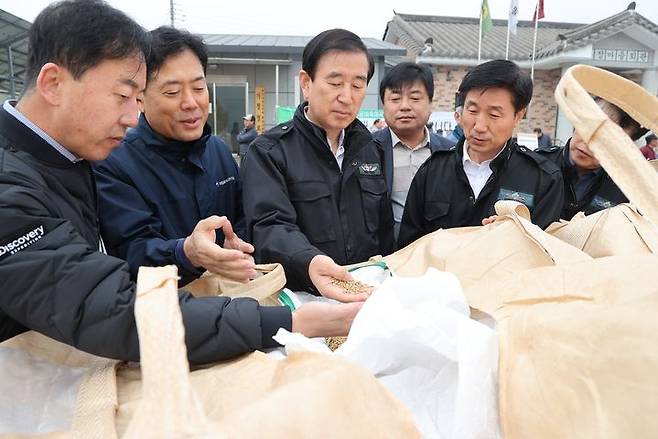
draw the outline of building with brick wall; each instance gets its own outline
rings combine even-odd
[[[593,24],[559,23],[539,20],[534,69],[534,88],[533,97],[527,116],[519,125],[518,132],[530,133],[535,126],[550,134],[557,144],[563,143],[571,136],[572,126],[558,108],[553,95],[556,86],[563,73],[571,66],[580,63],[604,68],[640,84],[654,94],[658,94],[658,26],[635,11],[635,4],[631,3],[627,10]],[[433,109],[436,113],[453,112],[455,95],[462,79],[469,69],[478,64],[478,45],[479,19],[473,18],[396,14],[386,26],[384,40],[406,48],[407,52],[405,59],[429,64],[433,67],[435,86]],[[534,23],[530,21],[518,21],[517,36],[510,35],[509,59],[515,62],[530,73],[534,32]],[[480,61],[505,58],[507,37],[507,20],[493,20],[493,28],[483,37],[480,57]],[[391,59],[388,64],[395,64],[402,59]]]

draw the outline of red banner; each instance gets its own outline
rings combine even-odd
[[[544,0],[539,0],[537,6],[533,15],[532,21],[534,22],[538,19],[540,19],[544,18]]]

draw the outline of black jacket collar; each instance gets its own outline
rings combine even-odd
[[[71,168],[76,165],[69,160],[51,146],[46,140],[42,138],[31,129],[25,125],[4,109],[0,107],[0,135],[6,139],[7,143],[6,147],[26,152],[39,161],[58,168]]]
[[[511,137],[506,143],[502,150],[493,160],[490,165],[492,172],[495,174],[504,169],[508,162],[512,153],[515,143]],[[463,168],[462,162],[463,160],[463,149],[465,141],[465,137],[462,137],[455,147],[458,160],[457,166]]]
[[[326,151],[331,153],[327,140],[327,135],[324,129],[312,123],[306,118],[305,109],[308,104],[306,101],[298,106],[293,117],[293,122],[296,127],[299,128],[303,135],[309,139],[311,144],[315,146],[323,146]],[[354,155],[367,144],[373,140],[371,133],[357,118],[348,125],[345,129],[344,145],[345,151],[345,157],[348,158]],[[377,145],[381,147],[378,142]]]

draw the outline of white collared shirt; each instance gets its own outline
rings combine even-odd
[[[45,141],[67,159],[73,163],[81,161],[82,159],[77,157],[31,121],[15,108],[16,100],[6,100],[3,105],[3,109],[6,111],[24,125],[32,130],[36,134]]]
[[[486,160],[479,164],[471,159],[468,153],[468,143],[465,139],[463,146],[463,157],[462,162],[464,170],[476,200],[493,172],[490,166],[491,162],[504,150],[504,146],[492,159]]]
[[[344,157],[345,150],[344,147],[344,143],[345,131],[346,130],[342,129],[339,134],[338,142],[338,146],[335,154],[334,155],[339,168],[342,169],[342,164]],[[304,114],[307,120],[311,123],[317,126],[319,126],[311,120],[308,116],[307,111],[308,113],[308,105],[304,109]],[[331,152],[334,153],[331,150],[331,141],[327,135],[327,143]]]

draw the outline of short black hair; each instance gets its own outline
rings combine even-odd
[[[647,135],[645,138],[646,144],[649,144],[654,140],[658,139],[658,138],[654,133]]]
[[[528,107],[531,100],[533,92],[533,84],[529,75],[521,70],[516,63],[506,60],[492,60],[477,66],[468,72],[463,79],[459,87],[459,93],[463,102],[468,92],[473,89],[480,88],[484,89],[493,88],[504,88],[511,92],[513,99],[513,103],[516,113]]]
[[[40,70],[46,63],[53,62],[67,69],[77,81],[87,70],[106,60],[123,59],[132,56],[145,57],[149,50],[148,35],[142,27],[122,12],[99,0],[67,0],[51,4],[37,16],[30,28],[24,93],[35,86]]]
[[[418,81],[422,83],[426,90],[430,103],[434,95],[434,84],[433,75],[430,67],[424,64],[419,64],[411,62],[402,62],[390,69],[382,79],[380,83],[379,92],[381,101],[384,102],[385,91],[389,90],[394,92],[398,92]]]
[[[151,49],[146,61],[147,65],[147,82],[151,80],[170,56],[179,54],[184,51],[189,49],[197,56],[203,68],[204,76],[207,70],[208,59],[207,48],[205,44],[201,38],[186,31],[177,29],[169,26],[161,26],[151,31],[149,34],[151,38]]]
[[[637,140],[649,131],[648,129],[642,126],[623,110],[619,107],[600,97],[595,97],[594,99],[601,109],[605,111],[612,121],[621,127],[629,136],[633,141]]]
[[[454,107],[456,112],[458,109],[463,107],[464,103],[464,95],[460,94],[462,93],[457,92],[455,95],[455,103]]]
[[[536,133],[541,133],[542,131],[543,130],[539,127],[536,127],[532,130]]]
[[[367,77],[368,84],[374,73],[374,59],[359,36],[345,29],[330,29],[322,32],[311,39],[306,45],[303,51],[302,60],[302,69],[307,72],[311,79],[314,79],[317,65],[321,57],[329,51],[356,52],[363,52],[367,58],[369,67]]]

